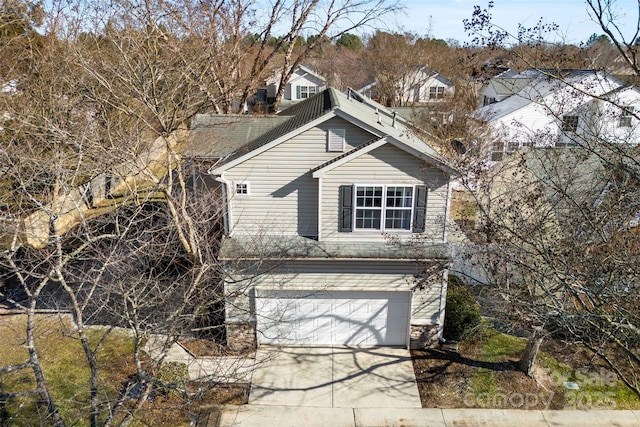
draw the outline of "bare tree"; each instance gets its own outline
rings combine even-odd
[[[579,114],[583,124],[576,130],[529,129],[524,123],[513,123],[525,139],[520,145],[534,147],[515,152],[502,162],[488,169],[485,152],[480,148],[480,159],[466,162],[468,177],[475,178],[468,187],[476,197],[479,227],[475,231],[476,243],[480,243],[495,293],[487,303],[503,318],[519,328],[533,331],[520,363],[521,369],[531,376],[537,351],[543,338],[548,334],[583,343],[592,351],[595,357],[615,371],[631,389],[640,394],[638,371],[640,337],[638,323],[640,315],[636,302],[639,294],[636,250],[638,246],[637,219],[640,214],[637,203],[637,185],[640,174],[637,149],[626,143],[638,136],[638,117],[613,90],[606,90],[598,76],[592,85],[570,78],[570,74],[557,69],[538,69],[550,84],[561,89],[555,100],[530,94],[540,109],[561,124],[565,109],[585,105]],[[489,11],[476,7],[473,18],[466,23],[468,30],[478,31],[478,42],[490,45],[504,44],[512,36],[491,23]],[[522,28],[513,40],[530,44],[543,43],[542,33],[554,27],[541,25],[535,28]],[[492,137],[477,135],[489,147],[495,138],[502,144],[512,141],[494,133]],[[603,9],[601,2],[587,2],[602,17],[613,3]],[[586,108],[596,104],[601,107],[595,109]],[[522,55],[523,60],[533,60]]]
[[[288,81],[295,71],[309,56],[313,50],[327,38],[335,40],[355,29],[371,25],[387,15],[401,10],[398,0],[360,0],[356,1],[346,0],[275,0],[272,5],[272,11],[267,20],[267,25],[260,35],[259,47],[251,68],[250,75],[257,76],[270,65],[280,67],[280,82],[276,96],[275,109],[277,111]],[[268,43],[275,34],[277,24],[283,21],[287,22],[286,33],[273,44]],[[296,50],[297,40],[306,32],[315,36],[300,48]],[[247,87],[242,98],[242,102],[246,101],[251,94],[252,87]],[[282,51],[281,59],[278,64],[273,62]]]
[[[42,419],[59,426],[76,422],[51,388],[36,335],[42,308],[68,313],[74,324],[71,335],[79,340],[90,373],[87,378],[89,394],[76,397],[89,408],[79,416],[93,425],[130,424],[158,383],[167,352],[175,341],[208,322],[222,300],[221,270],[215,255],[221,238],[221,207],[214,191],[194,195],[189,182],[194,175],[180,156],[190,118],[225,98],[209,74],[208,64],[193,54],[203,50],[188,50],[191,41],[171,15],[170,10],[149,2],[137,4],[125,1],[112,3],[109,9],[66,8],[54,3],[43,21],[47,23],[31,49],[23,49],[13,60],[29,66],[14,68],[15,90],[2,95],[0,221],[3,225],[0,264],[3,280],[2,299],[26,313],[25,344],[29,352],[26,361],[0,368],[0,372],[32,371],[35,384],[34,389],[2,392],[1,399],[31,399]],[[115,326],[123,326],[133,332],[136,377],[115,393],[104,393],[98,354]],[[152,335],[163,336],[160,352],[149,362],[143,354],[142,343]],[[90,325],[107,324],[97,336]],[[13,36],[28,38],[24,31]]]
[[[608,37],[626,63],[634,70],[637,75],[640,75],[639,51],[638,38],[640,35],[640,10],[636,19],[637,25],[628,33],[622,28],[619,21],[619,17],[623,12],[614,0],[586,0],[588,12],[593,21],[597,23]]]

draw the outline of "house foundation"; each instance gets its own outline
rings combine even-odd
[[[439,330],[438,325],[411,325],[410,336],[410,349],[419,349],[435,347],[438,343],[438,334]]]
[[[226,321],[226,329],[227,345],[231,350],[241,352],[257,349],[256,328],[256,321],[239,321]]]

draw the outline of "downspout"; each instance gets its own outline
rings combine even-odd
[[[322,177],[318,177],[318,210],[317,233],[317,239],[319,243],[322,239],[321,235],[322,233]]]
[[[448,180],[447,197],[447,201],[445,211],[444,225],[443,234],[443,242],[445,243],[447,242],[448,234],[448,227],[450,216],[450,208],[451,204],[452,190],[451,179]]]

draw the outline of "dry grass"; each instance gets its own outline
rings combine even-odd
[[[64,419],[69,425],[82,426],[88,425],[89,401],[89,369],[80,343],[68,317],[52,316],[38,316],[36,333],[40,359],[51,391]],[[199,410],[201,405],[232,404],[242,404],[247,402],[248,389],[246,385],[229,386],[212,384],[187,383],[188,394],[182,395],[178,393],[157,394],[153,401],[146,402],[132,425],[150,426],[188,426]],[[133,359],[134,341],[125,330],[114,330],[107,337],[97,354],[99,369],[100,397],[105,403],[114,401],[119,396],[128,380],[136,373]],[[22,363],[28,360],[28,352],[25,343],[26,315],[6,315],[0,317],[0,366]],[[0,418],[12,425],[38,425],[41,418],[33,395],[0,402]],[[0,374],[0,390],[5,393],[12,393],[31,390],[35,387],[35,379],[30,368],[16,372]],[[93,341],[97,342],[105,329],[92,328],[89,332]]]
[[[563,348],[558,342],[548,341],[543,351],[539,353],[535,378],[529,378],[515,368],[515,364],[525,345],[524,339],[503,334],[487,329],[468,340],[460,343],[459,352],[453,352],[436,349],[416,350],[412,351],[413,362],[423,407],[452,408],[478,407],[483,408],[528,409],[640,409],[640,399],[619,380],[611,379],[611,373],[598,366],[589,365],[584,353],[579,351],[572,353],[566,351],[561,355],[558,349]],[[577,390],[569,390],[564,382],[575,382],[581,387]]]

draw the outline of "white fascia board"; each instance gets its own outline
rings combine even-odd
[[[225,171],[254,157],[269,150],[278,145],[326,121],[335,116],[335,112],[331,111],[326,114],[280,137],[241,156],[215,169],[209,171],[209,174],[214,175],[220,175]]]
[[[350,161],[383,145],[388,142],[386,137],[385,137],[362,149],[354,151],[354,152],[318,170],[313,173],[313,178],[321,178],[325,173]]]

